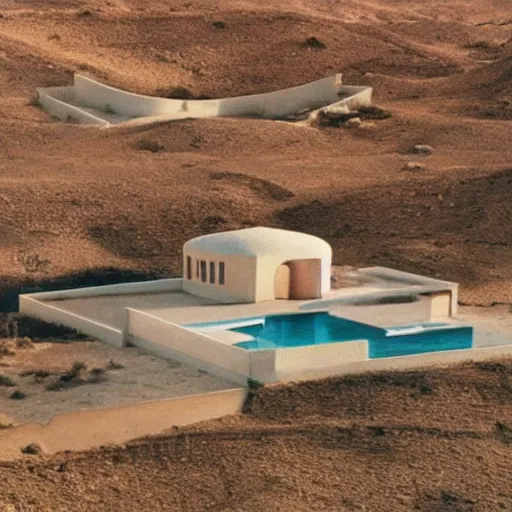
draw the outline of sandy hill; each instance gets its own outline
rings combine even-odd
[[[335,247],[335,263],[357,265],[388,265],[462,281],[462,300],[473,303],[511,302],[512,294],[511,202],[512,195],[510,128],[511,31],[508,1],[470,2],[347,1],[341,4],[328,1],[261,2],[230,0],[215,3],[171,1],[49,2],[4,2],[0,10],[0,239],[0,261],[4,282],[21,283],[98,267],[179,273],[181,244],[190,237],[214,230],[264,224],[300,229],[326,237]],[[373,85],[377,104],[392,111],[392,118],[375,122],[374,129],[359,131],[333,128],[311,129],[262,120],[218,119],[183,122],[154,127],[99,130],[56,122],[34,104],[35,87],[69,84],[77,71],[116,86],[148,94],[214,97],[270,91],[343,71],[346,83]],[[432,145],[435,153],[427,159],[410,153],[417,143]],[[405,163],[418,160],[427,168],[422,173],[403,171]],[[304,42],[315,36],[326,48],[310,48]]]
[[[48,287],[135,275],[179,275],[182,242],[206,232],[263,224],[306,231],[326,238],[333,245],[335,264],[390,266],[461,282],[461,301],[476,304],[512,303],[512,84],[510,0],[343,0],[219,0],[2,0],[0,8],[0,312],[15,305],[15,293],[44,281]],[[165,510],[374,511],[470,512],[512,510],[510,487],[510,363],[468,366],[449,371],[338,380],[259,390],[245,415],[117,448],[0,465],[0,510]],[[365,131],[330,127],[310,128],[253,119],[216,119],[101,130],[56,122],[34,104],[35,87],[70,84],[76,71],[112,85],[147,94],[216,97],[271,91],[342,72],[346,83],[373,85],[376,103],[393,114]],[[416,143],[433,146],[431,157],[412,153]],[[409,161],[423,164],[424,171],[403,170]],[[313,36],[326,48],[311,47],[304,43]]]
[[[247,404],[246,414],[188,428],[176,429],[164,436],[132,442],[125,447],[109,447],[85,453],[61,454],[50,457],[32,457],[26,461],[0,464],[0,503],[10,504],[18,509],[96,511],[104,510],[171,511],[322,511],[353,512],[366,510],[388,512],[490,512],[512,509],[510,482],[510,445],[512,441],[510,395],[511,361],[481,363],[437,371],[352,377],[259,389]]]

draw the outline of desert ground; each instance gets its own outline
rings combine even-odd
[[[14,310],[17,291],[147,277],[181,275],[181,245],[190,238],[207,232],[261,225],[300,230],[323,237],[334,247],[334,264],[356,266],[382,265],[460,282],[460,300],[464,305],[511,310],[512,298],[512,18],[510,0],[342,0],[220,0],[216,2],[173,0],[4,0],[0,4],[0,311]],[[21,462],[0,464],[0,508],[7,510],[166,510],[387,511],[462,512],[512,510],[510,443],[512,419],[511,365],[507,361],[488,366],[470,366],[412,374],[354,378],[259,389],[243,415],[118,447],[84,453],[26,457]],[[346,84],[373,86],[375,104],[392,113],[369,128],[322,127],[253,119],[188,120],[153,126],[100,129],[57,122],[35,104],[35,87],[71,84],[74,71],[134,92],[164,96],[219,97],[265,92],[301,84],[340,72]],[[416,144],[430,145],[432,155],[414,154]],[[304,44],[312,36],[323,45]]]
[[[464,512],[511,510],[510,459],[512,436],[511,380],[512,360],[493,363],[479,363],[434,371],[347,377],[285,386],[265,387],[254,391],[243,415],[178,429],[161,436],[85,452],[59,454],[51,457],[27,455],[27,460],[0,464],[0,502],[6,510],[51,510],[102,511],[106,510],[169,511],[309,511]]]

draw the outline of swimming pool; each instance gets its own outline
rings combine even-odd
[[[473,337],[472,327],[439,322],[428,322],[384,328],[373,326],[334,316],[324,311],[318,312],[291,314],[282,314],[192,325],[186,326],[211,330],[227,330],[251,336],[251,340],[235,343],[235,346],[248,350],[267,350],[360,340],[368,340],[370,358],[377,358],[471,348]]]

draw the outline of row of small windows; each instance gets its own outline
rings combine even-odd
[[[208,282],[211,284],[216,284],[217,271],[218,269],[218,284],[223,285],[225,284],[225,262],[218,262],[210,261],[209,264],[209,271],[207,274],[207,262],[204,260],[195,260],[195,279],[204,283]],[[187,255],[186,262],[186,280],[193,280],[193,271],[192,258]]]

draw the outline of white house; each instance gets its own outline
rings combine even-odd
[[[303,233],[265,227],[256,227],[246,229],[216,233],[198,237],[186,242],[183,249],[183,291],[225,303],[250,303],[278,299],[311,299],[320,298],[330,290],[330,272],[332,253],[330,245],[322,239]]]

